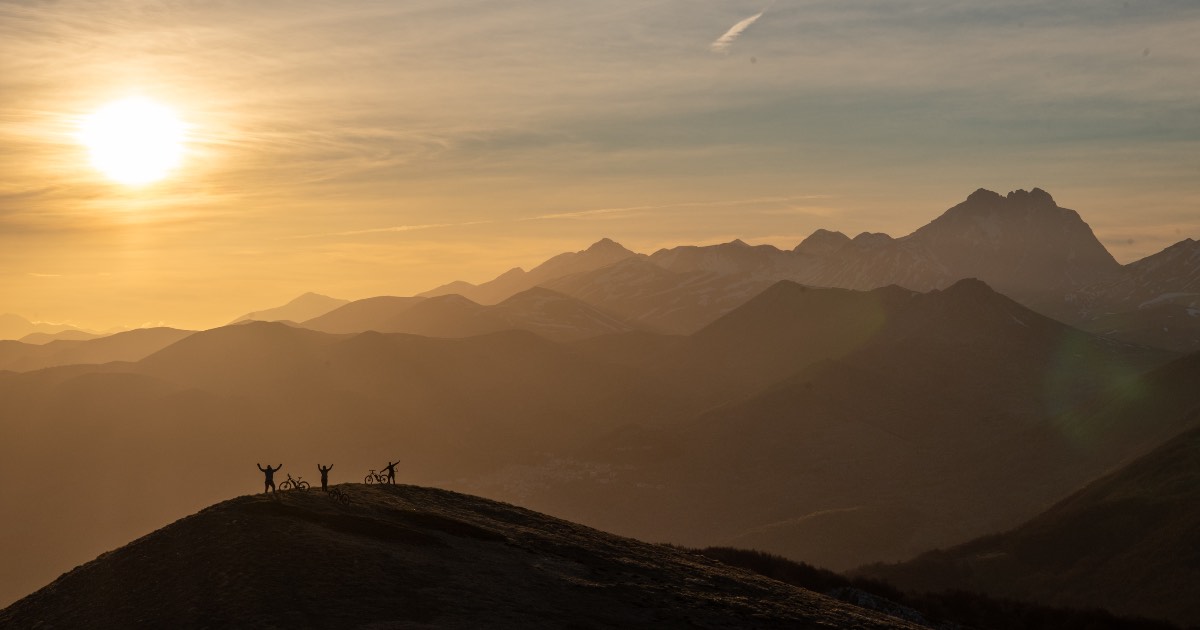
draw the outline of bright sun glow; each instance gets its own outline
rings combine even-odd
[[[111,103],[81,121],[79,139],[89,152],[92,164],[109,178],[125,185],[141,185],[160,180],[178,166],[182,158],[185,138],[185,126],[170,110],[154,102],[141,98],[129,98]]]

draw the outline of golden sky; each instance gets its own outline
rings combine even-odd
[[[1119,260],[1127,263],[1200,231],[1200,4],[1176,1],[831,1],[722,2],[605,0],[505,2],[447,0],[399,2],[64,2],[0,2],[0,311],[99,329],[155,323],[203,329],[312,291],[343,298],[411,294],[457,278],[477,282],[608,236],[646,254],[662,246],[742,240],[790,248],[816,228],[907,234],[982,186],[999,192],[1039,186],[1082,215]],[[162,103],[187,124],[189,142],[181,165],[164,180],[137,188],[114,183],[92,168],[76,137],[80,121],[106,104],[132,95]]]

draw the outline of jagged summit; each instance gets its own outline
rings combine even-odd
[[[954,276],[982,278],[1003,293],[1022,296],[1036,301],[1038,295],[1061,294],[1066,290],[1108,278],[1119,272],[1120,266],[1075,211],[1058,206],[1050,194],[1039,188],[1013,191],[1004,196],[982,188],[906,238],[910,245],[926,251]]]
[[[1035,187],[1030,190],[1019,189],[1008,192],[1006,196],[984,188],[979,188],[967,197],[966,202],[973,205],[990,204],[1006,201],[1014,201],[1033,204],[1055,206],[1057,205],[1051,195],[1041,188]]]
[[[1034,205],[1058,206],[1052,196],[1047,192],[1040,188],[1035,187],[1029,191],[1019,189],[1015,191],[1011,191],[1007,194],[1006,198],[1011,201],[1025,202]]]
[[[983,188],[979,188],[967,197],[967,201],[975,203],[998,200],[1004,198],[999,193]]]
[[[86,563],[0,613],[0,626],[17,628],[220,627],[355,628],[444,627],[779,627],[911,628],[915,626],[721,564],[694,553],[619,537],[513,506],[453,492],[413,486],[368,486],[352,484],[334,487],[348,499],[345,503],[317,490],[240,497],[210,507]]]

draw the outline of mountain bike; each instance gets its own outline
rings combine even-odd
[[[279,485],[279,491],[295,490],[296,489],[304,491],[308,490],[311,485],[307,482],[302,480],[302,478],[297,478],[293,479],[289,473],[288,478]]]
[[[364,483],[369,484],[377,483],[382,484],[387,483],[388,479],[386,475],[377,473],[374,469],[371,469],[364,479]]]
[[[351,505],[351,498],[339,488],[334,487],[328,490],[328,495],[343,505]]]

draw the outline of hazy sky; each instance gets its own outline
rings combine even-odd
[[[672,0],[430,1],[0,2],[0,311],[94,327],[162,322],[181,327],[209,327],[311,290],[344,298],[414,293],[457,278],[477,282],[608,236],[647,254],[664,245],[742,240],[792,247],[816,228],[908,234],[981,187],[1002,191],[1040,186],[1081,215],[1124,263],[1200,233],[1200,5],[1194,1],[779,0],[768,2]],[[134,94],[168,105],[189,125],[190,144],[181,167],[167,180],[136,189],[109,182],[93,169],[75,138],[78,121],[109,102]]]

